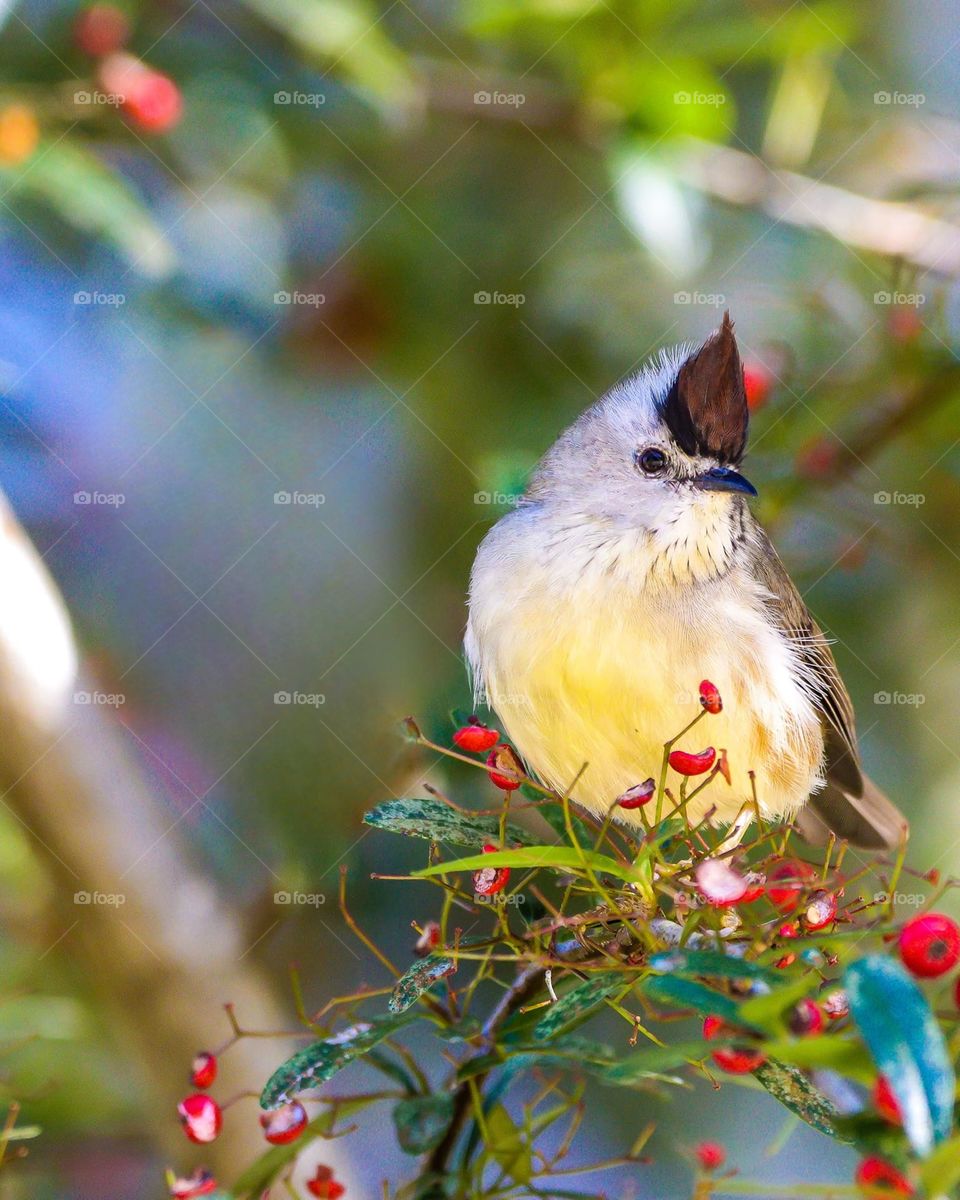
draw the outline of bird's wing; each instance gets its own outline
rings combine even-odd
[[[770,594],[770,611],[795,646],[805,666],[803,684],[820,715],[824,738],[826,786],[810,798],[797,820],[800,831],[810,842],[823,843],[830,832],[856,845],[875,850],[898,845],[907,825],[901,813],[861,771],[852,703],[841,678],[827,639],[807,608],[765,533],[757,526],[757,548],[752,565],[753,572]]]

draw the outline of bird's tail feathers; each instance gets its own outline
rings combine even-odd
[[[909,834],[908,822],[898,809],[867,776],[863,776],[863,793],[859,796],[833,782],[829,782],[823,790],[812,796],[795,821],[803,839],[814,845],[824,845],[828,840],[831,833],[855,846],[873,851],[896,848]]]

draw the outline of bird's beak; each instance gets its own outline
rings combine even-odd
[[[723,467],[714,467],[697,477],[694,482],[699,487],[705,490],[742,493],[753,496],[758,494],[754,486],[741,474],[729,468]]]

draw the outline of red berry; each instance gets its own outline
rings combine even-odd
[[[439,944],[441,936],[441,927],[434,919],[426,922],[414,947],[414,953],[419,957],[425,957]]]
[[[918,337],[923,329],[923,323],[916,310],[901,305],[892,309],[889,316],[887,326],[892,338],[902,344],[909,343]]]
[[[144,130],[156,133],[165,132],[177,124],[182,113],[182,100],[180,90],[171,79],[157,72],[151,71],[141,87],[128,97],[123,106],[132,119]]]
[[[126,42],[129,34],[129,22],[125,13],[112,4],[93,4],[80,12],[73,26],[73,35],[76,46],[84,53],[93,57],[101,57],[121,49]]]
[[[267,1141],[276,1145],[287,1144],[297,1139],[306,1128],[308,1117],[305,1108],[296,1100],[271,1111],[260,1114],[260,1123]]]
[[[639,808],[649,802],[653,797],[656,791],[656,785],[653,778],[649,778],[642,783],[633,786],[619,796],[615,802],[618,807],[628,810]]]
[[[857,1185],[871,1194],[875,1194],[879,1191],[888,1190],[894,1194],[910,1196],[915,1194],[914,1189],[907,1179],[893,1166],[879,1157],[871,1156],[862,1160],[856,1172],[855,1179]]]
[[[786,923],[779,928],[778,933],[778,937],[785,940],[796,939],[799,935],[798,927],[792,923]]]
[[[722,710],[722,699],[719,691],[715,685],[707,679],[700,682],[699,693],[700,702],[703,708],[710,714],[719,714]]]
[[[874,1085],[872,1096],[874,1107],[883,1119],[893,1125],[902,1125],[902,1114],[900,1105],[890,1086],[889,1082],[885,1076],[879,1075]]]
[[[214,1141],[220,1132],[222,1125],[222,1112],[219,1105],[207,1094],[197,1093],[185,1098],[178,1106],[178,1112],[187,1137],[195,1143],[202,1144]]]
[[[761,897],[766,892],[766,877],[761,873],[754,871],[747,871],[744,877],[747,883],[747,890],[742,898],[741,903],[751,903]]]
[[[314,1178],[306,1182],[306,1187],[311,1194],[323,1200],[337,1200],[345,1194],[346,1190],[345,1186],[335,1180],[333,1171],[330,1167],[318,1164]]]
[[[793,912],[799,902],[800,894],[804,887],[804,881],[812,880],[817,874],[807,863],[793,860],[784,860],[768,874],[768,895],[772,903],[785,914]],[[777,886],[770,886],[771,882]]]
[[[218,1189],[218,1184],[212,1173],[205,1169],[199,1168],[188,1178],[175,1178],[172,1172],[168,1172],[168,1182],[169,1194],[172,1200],[190,1200],[210,1194]]]
[[[798,473],[803,477],[813,479],[822,479],[832,475],[840,455],[840,443],[823,436],[803,447],[797,457],[795,466]]]
[[[938,977],[953,968],[960,959],[960,929],[952,919],[942,914],[930,913],[912,918],[904,925],[899,938],[899,950],[903,962],[912,973],[923,978]]]
[[[193,1086],[199,1089],[206,1090],[212,1085],[217,1076],[218,1064],[216,1057],[208,1051],[201,1051],[194,1057],[191,1067],[190,1080]]]
[[[483,868],[475,872],[473,878],[473,886],[475,894],[486,896],[493,895],[500,892],[506,885],[510,877],[510,868],[506,867],[492,868]],[[483,853],[497,853],[499,848],[491,844],[483,846]]]
[[[707,1171],[713,1171],[723,1166],[726,1160],[726,1150],[720,1143],[706,1141],[699,1144],[696,1148],[696,1157],[701,1167]]]
[[[131,54],[122,52],[109,55],[100,65],[100,80],[102,91],[122,98],[121,105],[132,121],[145,131],[154,133],[165,132],[179,121],[182,110],[182,98],[177,85],[167,77],[154,70]]]
[[[702,774],[711,768],[716,758],[716,751],[714,747],[709,747],[698,753],[675,750],[669,754],[669,765],[678,773],[685,776],[694,776]]]
[[[821,1032],[825,1024],[824,1015],[818,1004],[806,997],[796,1005],[792,1012],[788,1023],[792,1032],[798,1036],[810,1036]]]
[[[512,748],[506,744],[501,744],[492,749],[487,757],[488,775],[495,786],[505,791],[513,791],[521,786],[523,771],[522,765]]]
[[[820,930],[831,924],[835,920],[837,912],[837,899],[833,893],[821,890],[816,892],[811,896],[803,913],[803,922],[806,929],[812,931]]]
[[[743,364],[744,384],[748,407],[751,412],[760,409],[765,403],[773,384],[773,375],[765,365],[757,360],[749,360]]]
[[[730,1047],[714,1051],[712,1055],[714,1061],[720,1069],[732,1074],[746,1074],[757,1070],[766,1060],[762,1053],[742,1047]],[[717,1037],[726,1035],[731,1032],[720,1017],[709,1016],[704,1019],[703,1035],[706,1040],[712,1040]]]
[[[457,729],[453,735],[453,742],[459,748],[467,752],[476,753],[488,751],[497,744],[500,734],[479,721],[476,716],[471,716],[467,725]]]

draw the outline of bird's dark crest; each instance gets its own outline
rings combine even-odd
[[[725,313],[719,330],[710,336],[683,364],[672,387],[659,406],[660,413],[680,448],[687,454],[710,456],[725,464],[738,465],[747,446],[748,410],[741,359],[729,313]]]

